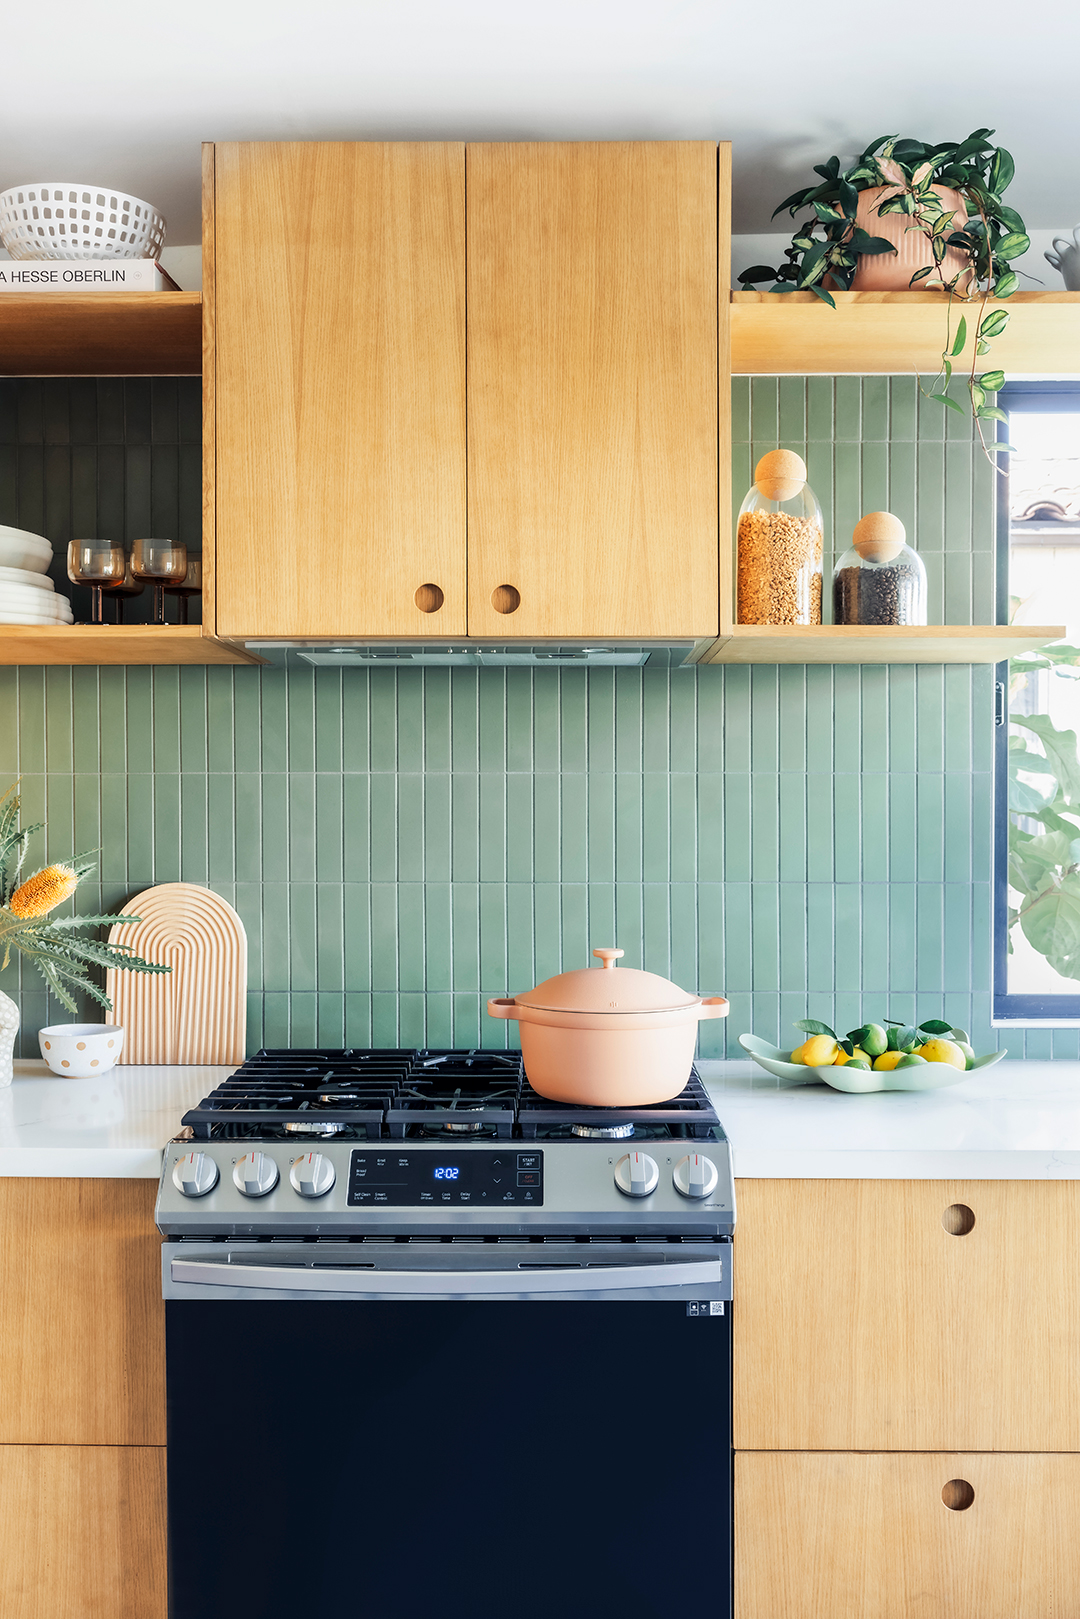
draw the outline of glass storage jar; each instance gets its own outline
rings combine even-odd
[[[822,578],[823,532],[821,508],[806,479],[805,462],[792,451],[780,449],[762,455],[755,469],[755,481],[740,508],[737,530],[737,620],[738,624],[777,625],[820,625],[822,618]]]
[[[894,515],[885,511],[866,514],[855,527],[852,547],[839,558],[833,573],[833,616],[835,625],[925,625],[927,621],[927,579],[925,567],[917,553],[907,544],[904,524]]]

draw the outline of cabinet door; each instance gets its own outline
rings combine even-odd
[[[469,420],[469,634],[482,637],[690,637],[716,634],[718,623],[718,326],[717,277],[717,147],[710,143],[531,143],[470,145],[467,152]]]
[[[306,143],[221,143],[215,148],[208,403],[215,414],[216,632],[236,637],[442,636],[465,633],[464,147],[456,143]]]
[[[735,1254],[734,1431],[738,1449],[1080,1451],[1080,1186],[1076,1182],[740,1180]]]
[[[737,1453],[735,1465],[735,1619],[830,1619],[844,1615],[873,1619],[1051,1619],[1080,1612],[1080,1539],[1075,1532],[1080,1506],[1080,1456],[936,1454],[809,1454]]]
[[[160,1274],[160,1239],[153,1222],[156,1180],[0,1178],[0,1444],[110,1446],[165,1444],[164,1319]]]
[[[6,1619],[165,1619],[167,1609],[165,1448],[139,1448],[0,1444],[0,1611]]]

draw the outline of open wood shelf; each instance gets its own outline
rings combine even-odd
[[[258,665],[265,661],[241,648],[204,634],[199,626],[155,625],[81,625],[48,627],[3,625],[0,629],[0,665]]]
[[[899,663],[972,664],[996,662],[1065,638],[1065,627],[997,626],[902,626],[892,627],[836,626],[735,626],[706,647],[693,661],[703,664],[730,663],[814,664]]]
[[[0,376],[200,375],[201,369],[202,335],[202,295],[197,292],[130,292],[50,293],[0,295]]]
[[[731,299],[732,374],[936,374],[945,342],[947,295],[933,292],[837,292],[835,311],[810,292],[788,293],[732,292]],[[1010,311],[1013,318],[981,363],[981,369],[1000,368],[1011,374],[1080,375],[1080,292],[1021,292],[987,306]],[[962,313],[968,317],[969,343],[964,355],[954,362],[958,373],[971,362],[971,342],[977,305],[953,302],[952,333]]]

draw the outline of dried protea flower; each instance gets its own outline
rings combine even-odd
[[[74,892],[79,880],[79,875],[71,866],[64,864],[53,864],[36,873],[20,885],[10,897],[9,907],[13,914],[22,919],[44,916],[69,897]]]

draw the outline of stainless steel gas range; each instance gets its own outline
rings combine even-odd
[[[262,1051],[184,1118],[184,1132],[166,1151],[158,1206],[168,1343],[170,1591],[171,1619],[214,1619],[238,1609],[270,1619],[339,1602],[368,1619],[410,1619],[431,1613],[522,1619],[668,1613],[676,1596],[665,1536],[709,1546],[708,1613],[730,1614],[730,1307],[734,1195],[729,1146],[696,1072],[673,1102],[626,1111],[548,1103],[531,1090],[516,1052]],[[241,1549],[275,1536],[275,1524],[286,1539],[256,1575]]]

